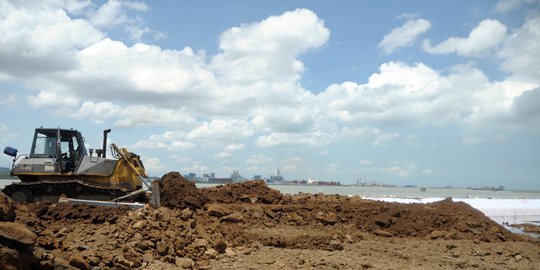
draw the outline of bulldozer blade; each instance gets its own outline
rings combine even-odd
[[[121,206],[126,206],[132,209],[142,208],[147,204],[139,203],[129,203],[123,202],[105,201],[89,200],[77,199],[61,197],[58,202],[60,204],[83,204],[88,205],[101,206],[117,208]]]
[[[158,181],[154,181],[151,186],[151,190],[150,205],[155,208],[159,208],[161,206],[160,203],[160,190],[159,183]]]

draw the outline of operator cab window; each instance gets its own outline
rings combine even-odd
[[[46,135],[47,134],[38,133],[36,139],[34,151],[34,155],[38,155],[53,156],[55,155],[56,145],[56,136]]]
[[[78,150],[78,143],[75,137],[63,137],[61,140],[61,153],[64,154],[70,154],[74,151]]]

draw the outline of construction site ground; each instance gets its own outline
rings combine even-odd
[[[302,193],[293,195],[285,195],[268,187],[262,180],[200,189],[177,173],[169,173],[161,178],[163,208],[155,209],[148,207],[136,210],[77,205],[64,205],[48,203],[17,204],[12,202],[0,202],[0,223],[13,228],[20,225],[24,228],[14,232],[0,228],[0,269],[415,269],[537,269],[540,264],[540,243],[538,239],[512,233],[469,205],[449,199],[429,204],[403,204],[364,200],[358,197]],[[11,221],[8,211],[11,203],[15,216]]]

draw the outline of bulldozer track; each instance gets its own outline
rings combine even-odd
[[[48,201],[57,202],[60,196],[64,195],[71,198],[99,200],[111,200],[117,197],[130,193],[125,190],[120,188],[115,188],[108,186],[97,185],[86,182],[82,179],[72,179],[68,180],[47,180],[36,182],[26,182],[14,183],[5,187],[2,192],[11,197],[16,201],[21,202]]]

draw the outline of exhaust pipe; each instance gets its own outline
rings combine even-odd
[[[102,154],[103,158],[106,158],[107,140],[107,135],[110,131],[111,133],[111,129],[107,129],[103,131],[103,143]]]

